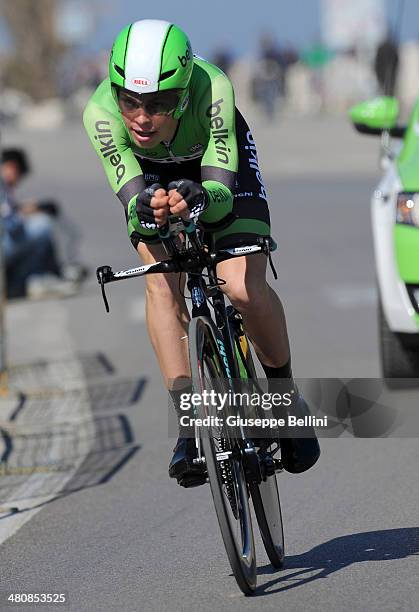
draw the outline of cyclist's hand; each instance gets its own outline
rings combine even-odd
[[[169,191],[169,198],[168,202],[170,207],[170,214],[182,217],[187,220],[191,218],[196,218],[208,207],[208,197],[206,192],[202,185],[193,181],[185,179],[171,182],[168,187]]]
[[[156,183],[142,191],[137,197],[136,206],[137,215],[141,226],[147,229],[156,229],[162,226],[166,223],[170,210],[168,203],[169,197],[164,188],[160,184]]]

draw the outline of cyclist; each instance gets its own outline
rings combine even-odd
[[[122,30],[114,42],[109,65],[109,78],[100,83],[84,111],[84,124],[92,144],[101,160],[112,188],[124,206],[130,240],[146,265],[161,260],[166,255],[158,236],[158,228],[165,224],[169,215],[195,219],[211,238],[213,247],[217,249],[251,243],[259,236],[270,237],[270,224],[266,190],[263,183],[252,133],[235,105],[233,88],[227,76],[215,66],[193,55],[189,39],[179,27],[166,21],[148,19],[135,22]],[[266,281],[267,257],[261,254],[218,263],[217,273],[226,282],[220,288],[243,317],[244,325],[268,379],[270,390],[275,388],[275,379],[292,378],[289,344],[283,307],[278,297]],[[180,395],[191,390],[187,340],[188,311],[176,275],[146,275],[146,316],[149,335],[174,406],[180,416]],[[311,438],[281,439],[281,455],[285,468],[291,472],[303,472],[317,461],[320,451],[314,430],[310,430]],[[200,468],[193,465],[196,449],[190,428],[180,427],[179,436],[169,468],[169,475],[185,486]],[[308,413],[304,400],[300,396],[295,404],[301,413]]]

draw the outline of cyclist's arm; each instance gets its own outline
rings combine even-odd
[[[136,241],[132,240],[132,234],[137,233],[144,237],[154,236],[157,231],[143,228],[139,224],[136,212],[136,201],[138,194],[142,192],[146,186],[141,167],[131,149],[131,144],[123,120],[95,101],[96,92],[84,111],[83,121],[90,140],[101,161],[110,184],[114,192],[123,204],[128,227],[128,234],[135,245]]]
[[[200,215],[200,219],[210,231],[215,226],[232,211],[235,183],[238,166],[238,160],[237,143],[235,129],[235,104],[233,88],[228,78],[219,70],[211,79],[211,86],[207,88],[199,104],[200,122],[208,135],[208,143],[202,159],[201,168],[201,174],[202,184],[208,194],[209,200],[209,207]]]

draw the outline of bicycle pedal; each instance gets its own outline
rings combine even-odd
[[[206,474],[193,474],[189,475],[185,475],[178,479],[177,480],[179,485],[185,488],[191,488],[195,487],[200,486],[206,483],[207,479]]]
[[[277,468],[276,464],[275,463],[275,459],[273,458],[268,454],[263,457],[261,464],[262,463],[261,467],[262,469],[262,474],[266,477],[274,475]]]
[[[284,471],[284,467],[281,460],[277,459],[274,459],[275,471],[277,473]]]

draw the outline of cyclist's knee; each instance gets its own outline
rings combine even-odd
[[[169,306],[184,301],[183,294],[185,283],[184,274],[181,278],[179,283],[179,275],[171,274],[159,274],[146,275],[146,293],[147,299],[159,304],[163,303]],[[139,242],[137,250],[144,265],[149,265],[168,258],[161,244],[151,245]]]
[[[166,255],[162,245],[160,243],[156,244],[148,244],[140,241],[137,247],[137,251],[142,261],[145,265],[151,264],[161,260],[167,258],[167,255]]]
[[[181,282],[181,293],[179,290],[179,280],[177,276],[171,275],[175,278],[169,278],[168,275],[158,274],[147,276],[146,287],[146,293],[147,299],[155,303],[164,304],[169,308],[184,301],[183,292],[184,282]]]
[[[239,277],[230,279],[226,281],[226,284],[221,287],[224,293],[228,298],[234,307],[240,312],[248,310],[249,307],[254,308],[258,306],[258,304],[263,305],[267,298],[266,294],[267,290],[266,280],[258,278],[244,278],[240,276]]]

